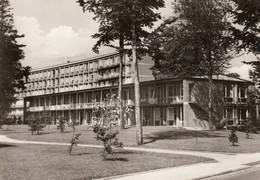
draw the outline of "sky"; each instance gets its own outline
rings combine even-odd
[[[87,12],[83,13],[82,9],[76,1],[77,0],[10,0],[10,3],[13,10],[15,26],[19,34],[23,34],[26,36],[18,41],[26,45],[24,49],[25,55],[25,59],[21,61],[24,66],[30,66],[35,69],[58,64],[69,61],[98,56],[91,50],[96,41],[97,40],[90,37],[98,30],[98,23],[92,19],[93,15]],[[253,54],[245,54],[230,61],[231,65],[228,71],[240,74],[240,77],[244,79],[249,79],[248,72],[250,66],[242,63],[242,61],[247,61],[256,60]],[[165,0],[166,3],[166,7],[159,10],[163,17],[168,17],[172,14],[171,3],[172,0]],[[106,47],[100,49],[100,54],[104,54],[113,52],[116,50]]]

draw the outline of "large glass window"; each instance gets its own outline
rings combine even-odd
[[[70,98],[69,94],[65,94],[64,97],[64,104],[69,104],[70,102]]]
[[[151,108],[144,108],[143,111],[143,123],[144,127],[146,125],[153,125],[153,109]]]
[[[237,96],[238,98],[238,102],[242,102],[246,103],[247,99],[247,95],[246,92],[247,88],[243,86],[238,86]]]
[[[224,118],[229,119],[233,119],[234,117],[234,109],[232,108],[225,108],[224,111]]]
[[[168,103],[172,103],[181,102],[183,98],[182,96],[183,96],[181,92],[181,84],[177,83],[179,84],[175,84],[168,86],[167,87],[167,95]]]
[[[238,119],[243,120],[247,119],[247,109],[238,109],[237,111],[238,115],[237,113]]]
[[[176,126],[177,124],[177,122],[182,121],[182,116],[181,107],[170,107],[166,110],[168,111],[167,116],[167,124],[170,125]]]
[[[228,85],[224,86],[224,98],[225,102],[233,102],[233,85]]]

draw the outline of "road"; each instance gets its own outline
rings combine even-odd
[[[254,168],[256,167],[245,170],[237,172],[230,173],[226,174],[216,177],[208,178],[210,180],[260,180],[260,167]]]

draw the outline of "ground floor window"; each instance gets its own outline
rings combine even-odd
[[[177,106],[175,107],[168,107],[167,110],[167,119],[166,124],[172,126],[182,126],[183,119],[182,116],[183,112],[182,114],[182,108],[181,106]]]

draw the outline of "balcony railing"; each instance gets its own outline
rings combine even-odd
[[[247,98],[243,97],[239,97],[238,100],[239,103],[246,103],[247,102]]]
[[[170,96],[172,97],[167,97],[167,103],[173,104],[174,103],[179,103],[183,102],[183,97],[179,96]]]
[[[224,102],[229,103],[233,103],[234,102],[233,97],[224,97]]]

